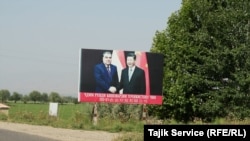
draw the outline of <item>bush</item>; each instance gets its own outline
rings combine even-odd
[[[0,112],[0,120],[4,121],[8,120],[8,115],[5,114]]]

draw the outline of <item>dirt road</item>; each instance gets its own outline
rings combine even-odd
[[[120,133],[112,133],[101,131],[95,131],[77,130],[69,129],[57,128],[46,126],[41,126],[24,124],[7,122],[0,121],[0,129],[5,129],[18,132],[28,133],[28,134],[40,136],[58,140],[63,141],[108,141],[113,141],[111,140],[120,135],[118,134]]]

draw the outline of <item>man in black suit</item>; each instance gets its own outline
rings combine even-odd
[[[145,74],[144,70],[135,65],[136,59],[136,55],[133,53],[129,53],[126,58],[127,67],[122,70],[120,83],[119,84],[119,90],[123,89],[122,92],[124,94],[144,94],[146,93],[146,89]]]

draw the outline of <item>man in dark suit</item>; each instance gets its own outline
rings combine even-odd
[[[108,51],[105,51],[103,54],[102,63],[98,64],[94,67],[94,75],[96,83],[95,93],[96,92],[103,93],[116,93],[117,91],[118,83],[119,85],[118,79],[118,75],[117,68],[115,65],[111,64],[112,57],[112,53]]]
[[[124,94],[144,94],[146,93],[146,89],[145,74],[144,70],[140,68],[135,65],[136,59],[136,55],[133,53],[129,53],[126,58],[127,67],[122,70],[120,83],[119,84],[119,90],[123,89],[122,92]]]

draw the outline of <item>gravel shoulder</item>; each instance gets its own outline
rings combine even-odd
[[[40,136],[58,140],[63,141],[109,141],[113,141],[111,140],[119,136],[119,133],[111,133],[103,131],[94,131],[78,130],[68,129],[49,127],[51,126],[45,126],[31,125],[18,123],[6,122],[0,121],[0,129],[4,129],[13,131],[26,133],[28,134]]]

